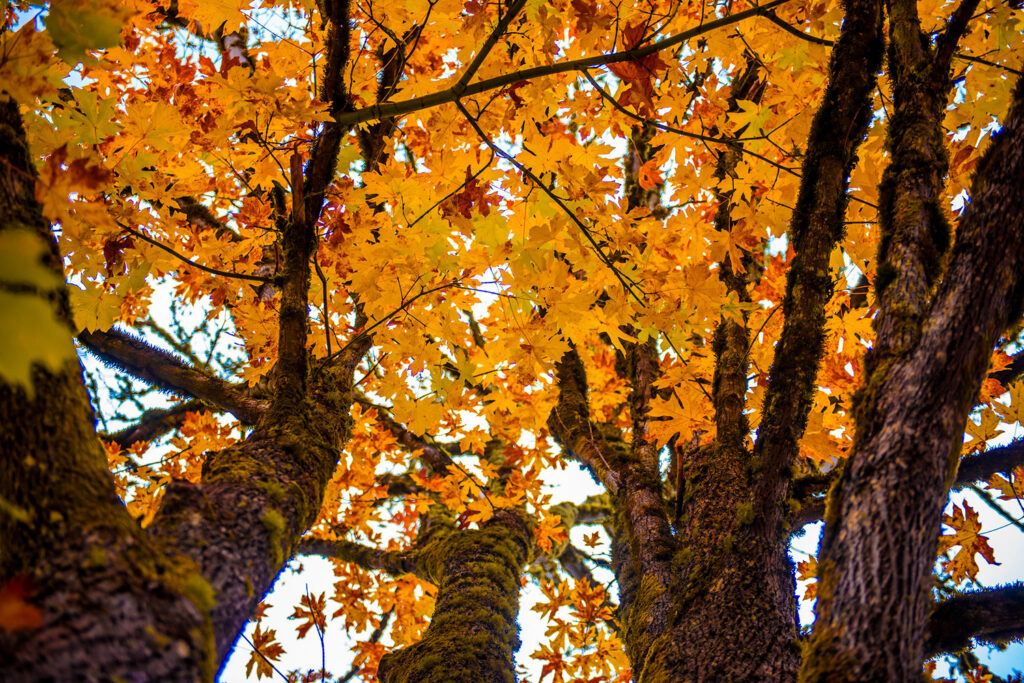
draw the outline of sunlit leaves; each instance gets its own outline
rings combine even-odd
[[[841,2],[814,0],[780,5],[775,15],[811,41],[759,16],[640,59],[577,71],[517,80],[459,100],[481,134],[450,101],[388,121],[366,121],[345,132],[320,221],[310,305],[309,349],[315,370],[360,332],[372,332],[373,348],[355,374],[365,404],[353,410],[354,435],[333,472],[314,533],[402,551],[415,543],[420,522],[434,504],[444,505],[460,529],[473,529],[504,508],[522,507],[532,516],[539,555],[558,553],[569,539],[546,486],[565,461],[546,424],[558,392],[552,366],[573,343],[587,368],[590,419],[629,435],[628,388],[615,358],[633,342],[653,340],[661,367],[649,411],[649,437],[661,445],[675,438],[711,443],[715,328],[722,319],[745,324],[749,332],[747,418],[755,430],[778,336],[792,246],[783,241],[797,193],[812,118],[822,95],[830,49],[843,15]],[[298,198],[289,161],[307,162],[330,117],[320,97],[325,71],[325,22],[315,1],[179,0],[172,18],[151,2],[67,1],[0,37],[0,86],[21,104],[40,174],[37,194],[55,227],[70,280],[75,327],[95,330],[146,318],[154,283],[164,282],[179,306],[201,303],[243,362],[230,373],[256,393],[265,392],[277,359],[278,278],[284,257],[276,241]],[[837,292],[828,304],[825,351],[801,448],[801,469],[829,469],[851,451],[853,397],[864,376],[860,357],[873,340],[873,293],[851,289],[876,277],[878,180],[888,163],[884,143],[891,96],[884,81],[872,109],[876,114],[852,177],[845,237],[829,261]],[[348,111],[443,92],[457,80],[499,18],[501,3],[409,0],[351,4],[351,57],[342,77]],[[609,3],[602,0],[529,1],[518,21],[486,57],[473,82],[652,43],[749,7],[749,3]],[[1003,3],[991,8],[964,40],[963,51],[993,63],[956,61],[957,105],[947,112],[950,158],[947,201],[966,187],[993,115],[1002,114],[1010,82],[1004,68],[1020,69],[1020,15]],[[384,611],[395,609],[385,640],[355,646],[361,676],[372,676],[384,650],[417,639],[432,609],[432,588],[412,578],[386,579],[339,563],[335,594],[308,596],[295,613],[301,633],[332,626],[323,613],[367,639]],[[538,652],[545,680],[608,680],[629,675],[609,625],[610,609],[597,587],[566,587],[544,612],[551,630]],[[147,522],[169,477],[195,480],[205,450],[221,448],[239,436],[236,427],[202,412],[188,416],[167,442],[166,460],[130,471],[131,461],[161,461],[144,444],[110,454],[132,513]],[[990,380],[981,394],[987,405],[968,426],[968,451],[981,450],[1021,417],[1022,389]],[[956,553],[948,570],[960,578],[974,576],[970,559],[987,548],[974,540],[974,510],[957,508],[943,549]],[[273,631],[260,631],[248,670],[266,678],[280,653]],[[40,299],[2,307],[5,315],[56,323]],[[657,120],[646,159],[627,158],[644,117]],[[1007,503],[1019,494],[1020,472],[991,479],[989,489]],[[724,264],[749,278],[749,301],[728,291],[721,277]],[[757,94],[732,89],[749,59],[760,64]],[[634,181],[658,200],[630,209],[623,188]],[[423,444],[441,444],[454,463],[442,472],[426,457]],[[718,173],[722,152],[735,149],[742,143],[734,169]],[[950,2],[922,3],[927,20],[948,13]],[[29,338],[5,359],[47,351]],[[85,62],[72,76],[56,52]],[[386,419],[415,434],[419,445],[381,423]],[[731,204],[728,224],[715,229],[724,199]],[[382,87],[382,77],[401,64],[401,79]],[[586,548],[600,545],[597,532],[583,536]],[[256,275],[269,282],[241,281],[230,274]]]
[[[186,16],[197,22],[204,31],[210,32],[221,29],[227,32],[235,31],[246,23],[248,19],[247,12],[252,4],[251,0],[179,0],[180,11]]]

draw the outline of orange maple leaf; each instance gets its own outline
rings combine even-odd
[[[652,159],[643,164],[639,170],[639,174],[638,181],[642,188],[647,189],[654,189],[663,184],[664,182],[660,169],[656,160]]]
[[[43,622],[43,615],[41,610],[26,601],[32,591],[32,583],[30,577],[22,575],[16,575],[0,588],[0,632],[39,628]]]
[[[989,564],[1000,565],[995,561],[993,548],[989,545],[987,537],[981,534],[981,525],[977,512],[965,501],[962,508],[954,504],[953,516],[945,515],[942,522],[954,530],[953,534],[940,536],[939,551],[945,552],[957,546],[961,547],[951,559],[944,561],[943,568],[950,573],[952,579],[958,583],[967,578],[974,579],[980,569],[974,556],[980,553]]]

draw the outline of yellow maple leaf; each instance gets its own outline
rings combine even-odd
[[[223,25],[223,32],[232,32],[238,30],[248,21],[248,17],[245,13],[250,10],[251,0],[179,0],[179,11],[185,16],[189,17],[198,23],[204,31],[211,33]]]

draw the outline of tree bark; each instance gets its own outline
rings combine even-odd
[[[500,510],[478,530],[453,531],[425,544],[418,554],[420,564],[438,587],[438,595],[430,625],[419,642],[382,657],[377,675],[383,683],[511,683],[515,681],[514,655],[519,646],[518,625],[520,579],[532,545],[532,537],[523,518],[517,512]]]
[[[905,353],[877,367],[859,400],[855,448],[828,503],[822,547],[816,628],[802,671],[803,681],[910,680],[920,675],[928,613],[931,607],[930,576],[936,554],[942,507],[956,470],[966,418],[985,374],[996,338],[1020,312],[1024,281],[1024,84],[1018,84],[1011,112],[980,163],[969,202],[961,218],[951,262],[916,339]]]
[[[179,681],[212,680],[217,668],[213,645],[213,629],[208,614],[214,595],[210,585],[189,559],[171,551],[141,529],[116,496],[105,453],[94,431],[94,419],[77,358],[70,358],[58,372],[34,366],[31,390],[0,381],[0,497],[21,514],[0,513],[0,586],[15,577],[29,577],[35,587],[29,601],[41,609],[43,622],[39,628],[0,633],[0,668],[5,680],[154,680]],[[36,179],[16,103],[10,100],[0,105],[0,232],[28,228],[47,245],[44,263],[63,281],[59,251],[34,195]],[[46,297],[55,315],[66,325],[69,343],[72,332],[64,284]]]

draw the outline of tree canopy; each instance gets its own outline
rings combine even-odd
[[[965,680],[989,680],[970,647],[1024,636],[1024,586],[981,587],[977,571],[1004,552],[978,521],[983,504],[1023,531],[1024,441],[1012,441],[1024,420],[1020,317],[1024,297],[1024,15],[1015,0],[693,0],[406,0],[58,0],[45,4],[5,3],[0,54],[0,668],[15,680],[212,680],[284,565],[294,556],[332,557],[337,583],[313,588],[294,612],[302,635],[342,627],[358,638],[351,677],[397,681],[510,681],[538,659],[543,681],[916,680],[946,654]],[[548,630],[538,650],[518,653],[519,589],[529,581],[540,587]],[[262,623],[250,642],[252,676],[272,676],[282,645]],[[566,465],[581,466],[603,492],[586,498],[546,485]],[[791,535],[824,520],[820,553],[793,566],[788,552]],[[816,599],[814,628],[799,631],[799,599]],[[76,349],[111,369],[83,375]]]

